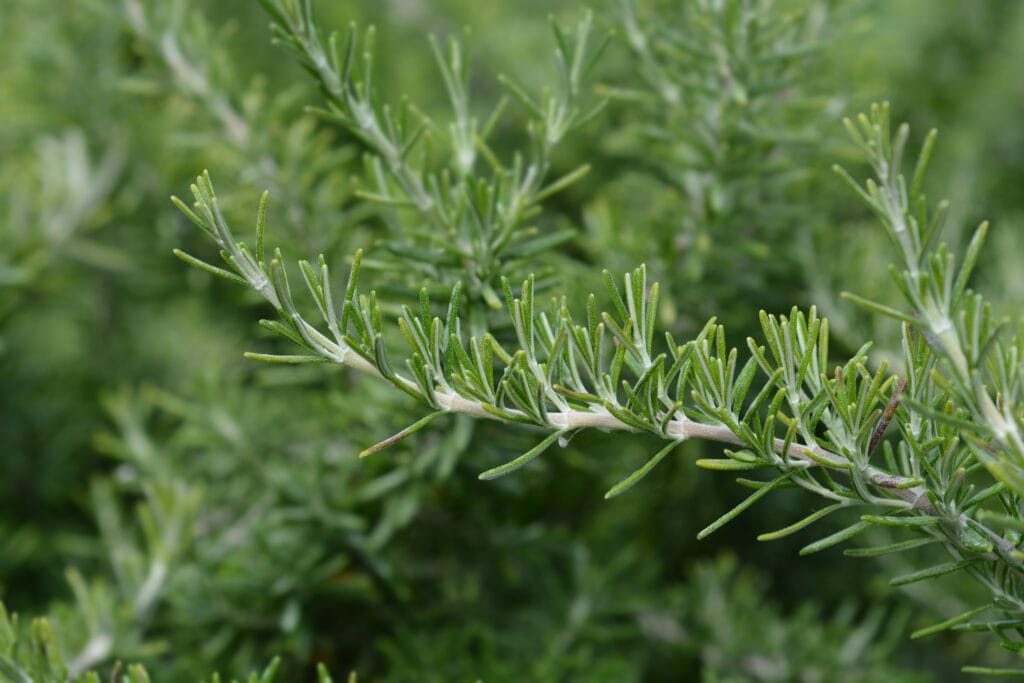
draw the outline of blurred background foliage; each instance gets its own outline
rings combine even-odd
[[[390,388],[324,367],[265,367],[243,359],[240,352],[281,347],[253,323],[267,312],[255,296],[181,265],[170,250],[202,251],[201,238],[167,200],[206,167],[215,172],[228,216],[250,226],[260,191],[270,189],[270,240],[297,257],[323,252],[336,264],[385,238],[386,219],[359,199],[362,144],[304,109],[322,103],[314,83],[285,51],[271,45],[267,16],[249,0],[10,0],[0,4],[0,515],[0,598],[12,612],[48,616],[70,672],[108,671],[115,660],[143,662],[156,680],[202,680],[216,670],[239,678],[280,654],[283,680],[313,680],[315,662],[371,680],[408,681],[933,681],[956,680],[965,661],[999,662],[981,639],[944,635],[922,643],[906,640],[910,630],[962,611],[972,587],[925,584],[897,593],[885,583],[900,567],[828,554],[798,559],[803,537],[755,545],[754,536],[798,518],[807,504],[798,494],[775,496],[758,518],[742,518],[701,544],[695,532],[745,494],[729,481],[691,466],[712,445],[690,443],[632,493],[605,504],[600,494],[654,450],[643,438],[582,433],[564,451],[506,479],[482,484],[475,474],[529,447],[530,434],[455,416],[367,461],[354,454],[415,420],[417,407]],[[996,224],[979,283],[1009,314],[1024,302],[1019,262],[1024,180],[1024,4],[1000,2],[841,0],[639,0],[593,4],[597,26],[614,37],[595,75],[594,97],[608,97],[608,109],[554,153],[552,178],[589,163],[587,177],[545,203],[540,229],[573,228],[576,236],[530,263],[572,301],[599,287],[601,268],[619,272],[644,261],[663,286],[662,326],[685,337],[717,314],[737,341],[757,326],[756,312],[816,304],[830,318],[839,353],[875,339],[874,361],[891,357],[894,331],[838,298],[844,288],[885,301],[889,244],[828,169],[833,162],[856,163],[837,120],[885,97],[918,133],[940,128],[931,190],[954,201],[947,239],[984,217]],[[407,95],[424,113],[444,119],[447,103],[426,37],[470,30],[473,102],[484,113],[502,97],[501,73],[534,92],[553,80],[547,12],[568,25],[585,10],[578,1],[364,0],[318,4],[322,26],[378,25],[378,84],[389,102]],[[496,130],[493,146],[503,152],[523,147],[525,111],[512,101]],[[423,284],[398,267],[381,267],[370,283],[398,303]],[[0,636],[0,656],[20,648]]]

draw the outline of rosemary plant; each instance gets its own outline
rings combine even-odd
[[[762,535],[763,541],[794,533],[841,509],[860,509],[859,521],[805,545],[802,554],[824,551],[873,526],[904,528],[911,537],[894,545],[849,551],[856,555],[882,554],[934,543],[945,547],[950,560],[892,580],[897,586],[964,570],[990,590],[992,601],[915,634],[921,636],[951,627],[996,630],[1010,649],[1022,615],[1018,494],[1022,490],[1019,394],[1019,341],[1004,341],[982,298],[966,288],[987,228],[983,223],[958,268],[944,246],[935,247],[944,205],[932,211],[921,190],[935,135],[927,137],[909,183],[900,172],[909,129],[890,130],[888,107],[882,104],[847,127],[876,174],[863,187],[839,170],[880,218],[901,259],[893,275],[911,310],[906,313],[864,300],[860,303],[903,323],[903,377],[867,369],[869,344],[836,369],[829,367],[827,323],[812,309],[779,316],[761,313],[762,338],[748,340],[749,359],[743,362],[713,318],[695,338],[679,343],[669,334],[656,346],[657,283],[649,283],[644,265],[617,280],[606,272],[610,310],[601,311],[592,295],[582,316],[574,317],[563,301],[537,302],[532,275],[515,291],[507,279],[500,281],[515,340],[504,344],[488,333],[463,334],[463,285],[454,285],[443,316],[436,316],[425,288],[418,306],[404,306],[397,322],[410,353],[398,367],[389,352],[383,312],[375,294],[359,292],[362,252],[355,255],[346,286],[336,306],[326,259],[299,262],[301,277],[323,322],[314,325],[299,311],[280,251],[268,258],[264,246],[266,194],[259,207],[254,250],[235,238],[220,209],[209,174],[197,178],[192,209],[175,199],[178,207],[218,245],[229,271],[178,252],[187,261],[255,290],[279,312],[280,320],[262,324],[304,348],[304,355],[249,354],[252,358],[285,363],[333,362],[373,375],[423,402],[431,411],[407,428],[363,452],[365,456],[415,433],[444,413],[457,413],[531,426],[543,432],[535,446],[513,460],[481,473],[481,480],[507,475],[584,429],[649,432],[664,440],[665,446],[606,493],[611,498],[634,486],[683,441],[697,438],[729,444],[724,457],[697,461],[701,467],[728,471],[769,470],[769,478],[738,480],[756,490],[747,499],[706,526],[697,536],[711,534],[775,489],[796,486],[829,503],[783,529]],[[279,30],[310,59],[344,123],[355,127],[380,153],[420,212],[445,202],[422,195],[402,164],[409,134],[394,121],[383,135],[361,88],[349,84],[353,41],[345,58],[315,59],[318,43],[302,10],[274,5]],[[881,439],[892,421],[901,435],[896,446]],[[979,467],[995,477],[984,483]]]
[[[580,13],[577,0],[544,0],[551,30],[538,32],[528,4],[378,2],[132,0],[78,2],[0,3],[0,150],[0,376],[0,486],[0,682],[199,680],[331,680],[328,670],[383,680],[814,681],[919,683],[960,679],[960,672],[1020,675],[1024,454],[1017,327],[991,312],[1019,305],[1012,188],[1021,176],[1012,69],[1024,12],[1008,5],[850,3],[831,0],[617,0]],[[935,133],[925,137],[914,166],[905,120],[922,120],[954,133],[933,160]],[[847,123],[850,145],[834,118],[883,92],[898,92],[904,111],[881,105]],[[248,361],[224,360],[266,303],[272,308]],[[196,179],[191,202],[163,198],[202,168],[217,169]],[[954,209],[924,198],[925,180],[951,189]],[[235,230],[260,192],[254,240]],[[325,36],[323,25],[354,20],[370,29]],[[976,214],[997,217],[1000,230],[972,233]],[[198,268],[183,279],[168,251]],[[288,254],[321,255],[294,267]],[[253,51],[270,37],[284,50]],[[979,145],[980,128],[1002,131]]]
[[[502,116],[505,98],[481,121],[471,107],[467,44],[452,37],[443,47],[436,39],[430,43],[452,108],[452,120],[444,127],[431,122],[405,99],[396,108],[382,103],[374,76],[374,30],[370,27],[361,38],[353,25],[344,47],[332,35],[326,45],[318,33],[309,2],[260,0],[274,20],[273,29],[278,40],[297,53],[319,84],[329,107],[319,113],[344,128],[368,148],[361,197],[380,206],[388,224],[402,228],[381,246],[421,279],[448,287],[457,280],[464,283],[466,296],[500,309],[498,276],[513,271],[522,260],[565,241],[573,233],[564,229],[543,234],[528,222],[538,214],[540,203],[581,177],[589,169],[585,164],[557,179],[549,179],[552,151],[570,134],[598,114],[603,104],[585,107],[583,84],[608,42],[607,38],[595,48],[590,47],[591,20],[589,14],[578,26],[573,40],[552,22],[559,79],[557,88],[536,99],[510,79],[502,79],[509,92],[531,113],[527,129],[530,143],[528,152],[503,162],[487,142]],[[490,168],[490,176],[477,174],[481,161]],[[483,330],[473,313],[473,330]]]
[[[12,683],[66,683],[70,681],[85,683],[98,683],[102,680],[96,672],[91,671],[84,675],[74,673],[61,655],[54,633],[48,621],[44,619],[35,620],[31,625],[31,635],[25,637],[20,634],[17,616],[11,616],[0,604],[0,676]],[[127,666],[118,663],[114,666],[110,680],[120,683],[148,683],[152,680],[146,668],[138,664]],[[278,678],[281,660],[275,659],[261,672],[254,672],[244,679],[244,683],[274,683]],[[325,667],[320,666],[317,673],[317,683],[332,683],[333,679]],[[212,683],[220,683],[221,677],[215,673],[208,680]],[[358,683],[354,674],[347,679],[348,683]]]
[[[595,251],[610,243],[618,247],[611,256],[594,253],[594,259],[613,270],[630,268],[642,260],[661,283],[672,313],[662,317],[678,317],[689,335],[711,314],[740,326],[750,317],[742,306],[730,307],[729,301],[746,302],[774,310],[792,305],[796,292],[784,286],[801,267],[802,248],[779,250],[773,246],[787,239],[795,218],[809,234],[817,229],[815,215],[827,216],[829,207],[811,210],[823,193],[814,190],[828,180],[827,167],[832,160],[829,136],[821,136],[842,108],[841,96],[833,94],[834,71],[822,49],[844,24],[842,7],[832,2],[764,3],[742,0],[725,3],[633,0],[622,2],[614,22],[629,55],[623,73],[600,87],[612,100],[617,135],[601,145],[620,172],[610,179],[614,201],[595,201],[586,215]],[[733,273],[729,278],[713,277],[723,269]]]

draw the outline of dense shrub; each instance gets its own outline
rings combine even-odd
[[[0,491],[0,679],[15,681],[240,679],[324,681],[354,672],[364,680],[937,681],[1021,668],[1024,457],[1021,342],[1009,317],[1022,305],[1017,263],[1024,153],[1018,74],[1024,8],[1011,3],[891,3],[779,0],[470,3],[461,1],[328,3],[161,0],[37,0],[0,6],[0,230],[6,247],[0,257]]]

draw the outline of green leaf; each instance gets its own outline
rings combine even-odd
[[[948,629],[956,625],[967,621],[973,617],[992,608],[993,604],[986,604],[941,622],[925,628],[920,629],[912,633],[910,637],[916,639],[937,633]]]
[[[0,656],[0,672],[6,679],[10,683],[35,683],[29,674],[19,667],[16,662],[9,658],[4,656]]]
[[[279,667],[281,662],[279,657],[275,657],[265,669],[259,679],[259,683],[272,683],[276,678]]]
[[[603,273],[604,280],[615,310],[625,325],[630,320],[628,312],[621,294],[615,282],[613,277],[609,271],[605,270]]]
[[[50,624],[46,619],[35,619],[32,623],[32,636],[36,652],[37,663],[41,668],[41,672],[48,676],[52,676],[54,680],[64,681],[67,677],[67,668],[60,653],[60,649],[56,641],[56,637]]]
[[[938,134],[937,130],[933,129],[927,135],[923,144],[916,163],[912,182],[909,195],[911,200],[919,196],[923,180],[934,146]]]
[[[183,213],[198,227],[205,233],[216,240],[217,237],[208,224],[181,200],[177,196],[172,196],[171,200],[179,210]]]
[[[896,577],[889,581],[891,586],[900,586],[940,576],[958,571],[976,562],[976,559],[966,559],[960,561],[945,563]]]
[[[128,679],[130,683],[150,683],[151,680],[147,671],[142,665],[134,664],[128,667]]]
[[[877,547],[847,549],[843,551],[844,555],[852,557],[873,557],[895,552],[899,552],[936,543],[939,541],[933,538],[923,538],[921,539],[913,539],[906,541]]]
[[[719,471],[744,471],[766,467],[769,463],[761,461],[746,462],[729,458],[720,458],[718,459],[698,459],[695,464],[703,469]]]
[[[862,521],[877,525],[896,527],[921,527],[932,526],[938,524],[942,521],[941,518],[922,515],[918,516],[886,516],[864,515]]]
[[[249,283],[246,279],[236,274],[205,262],[179,249],[174,249],[172,253],[177,257],[186,263],[214,275],[244,286],[248,287]]]
[[[991,552],[994,546],[992,542],[989,538],[970,526],[966,525],[960,529],[959,539],[961,547],[973,552],[982,554]]]
[[[479,405],[484,411],[504,421],[513,422],[523,424],[533,425],[534,423],[532,419],[522,414],[487,403]]]
[[[792,475],[796,473],[796,470],[792,470],[780,476],[770,482],[766,482],[763,486],[737,505],[700,531],[697,536],[698,539],[703,539],[733,519],[773,489],[788,480]]]
[[[975,232],[968,246],[964,256],[964,261],[959,270],[952,290],[951,301],[952,305],[956,305],[967,286],[971,274],[977,261],[982,246],[987,235],[988,227],[988,222],[982,222]]]
[[[841,292],[842,298],[846,299],[870,311],[877,313],[903,321],[915,326],[920,326],[920,321],[912,317],[897,310],[880,303],[872,301],[849,292]]]
[[[485,480],[489,480],[502,476],[522,467],[540,455],[558,439],[564,432],[553,432],[546,437],[541,442],[524,454],[509,462],[481,473],[478,479]]]
[[[803,547],[798,553],[802,556],[812,554],[823,550],[838,544],[844,542],[868,528],[870,524],[863,521],[859,521],[845,528],[819,540]]]
[[[582,164],[579,167],[555,180],[537,192],[533,199],[534,202],[540,202],[552,195],[557,193],[579,180],[589,172],[591,168],[589,164]]]
[[[666,446],[652,457],[641,467],[607,491],[605,495],[605,499],[609,499],[619,495],[638,483],[645,476],[665,457],[681,442],[675,441]]]
[[[269,195],[269,191],[264,191],[261,197],[257,215],[256,238],[256,253],[257,263],[262,266],[264,262],[264,234],[266,213]]]
[[[327,668],[322,662],[317,665],[317,683],[333,683],[333,680]],[[352,677],[350,679],[350,683],[355,683],[355,675],[353,671]]]
[[[244,352],[244,357],[248,359],[278,364],[296,364],[327,363],[331,360],[320,356],[308,355],[282,355],[253,352]]]
[[[837,510],[849,506],[845,503],[840,502],[823,508],[792,524],[776,531],[762,534],[757,537],[757,541],[766,541],[775,540],[787,536],[800,530],[820,519]]]
[[[614,417],[621,422],[631,428],[640,431],[647,431],[652,429],[652,425],[645,423],[641,418],[631,411],[626,408],[614,404],[606,400],[603,404],[604,408]]]
[[[400,431],[394,435],[360,452],[359,457],[365,457],[391,446],[406,438],[429,424],[435,419],[446,412],[442,410],[433,412],[425,416],[408,427]]]
[[[1007,529],[1024,532],[1024,520],[1009,516],[1005,514],[990,510],[983,510],[977,511],[977,517],[978,521],[989,521],[999,525]]]
[[[512,96],[528,109],[533,116],[537,119],[543,120],[545,117],[538,104],[529,96],[524,89],[511,79],[503,75],[499,75],[498,78],[500,83],[510,92]]]

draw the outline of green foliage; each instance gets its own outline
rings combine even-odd
[[[359,253],[356,257],[338,319],[329,294],[328,272],[322,258],[318,280],[307,262],[299,263],[333,341],[298,316],[279,256],[269,265],[255,263],[218,215],[216,197],[207,175],[194,184],[195,211],[178,205],[221,246],[238,275],[221,273],[253,287],[278,308],[286,326],[276,328],[316,357],[377,375],[437,410],[405,432],[420,430],[439,413],[454,412],[540,427],[549,435],[521,456],[481,473],[481,480],[507,475],[585,428],[649,432],[671,443],[642,468],[609,491],[611,497],[638,482],[677,442],[698,437],[745,447],[724,460],[698,462],[712,469],[775,469],[770,480],[739,480],[756,491],[697,534],[705,538],[777,487],[797,486],[834,503],[783,530],[760,537],[765,540],[796,532],[838,509],[868,507],[856,523],[804,547],[800,554],[815,553],[845,541],[873,525],[904,528],[946,546],[952,560],[891,580],[896,586],[966,570],[993,592],[993,602],[943,624],[955,626],[984,611],[998,611],[1001,625],[1019,624],[1021,554],[1016,547],[1018,497],[1024,488],[1019,472],[1018,341],[1001,344],[985,304],[965,289],[987,227],[983,223],[958,270],[943,244],[928,254],[942,216],[931,217],[921,187],[935,135],[925,140],[910,185],[898,170],[909,132],[905,125],[891,135],[887,105],[846,126],[877,174],[861,188],[845,171],[837,169],[880,217],[907,270],[892,273],[915,316],[861,299],[864,305],[903,323],[905,381],[866,368],[867,346],[833,373],[828,370],[828,326],[812,310],[806,315],[795,308],[790,316],[760,315],[764,342],[748,338],[751,357],[741,366],[722,329],[711,320],[696,338],[680,346],[668,334],[664,352],[655,355],[653,341],[658,284],[648,286],[644,266],[625,276],[621,291],[606,271],[605,278],[614,313],[599,312],[591,295],[584,324],[577,324],[562,301],[554,300],[549,313],[536,310],[532,277],[523,283],[519,299],[503,280],[516,345],[509,350],[490,335],[463,341],[459,319],[460,287],[455,287],[444,319],[432,316],[426,289],[418,313],[406,306],[399,323],[410,350],[408,378],[392,369],[382,331],[382,313],[374,298],[358,295]],[[869,462],[882,434],[894,418],[904,438],[879,466]],[[964,480],[982,464],[997,477],[989,486]],[[993,499],[1001,503],[998,511],[982,510]],[[257,244],[262,244],[262,221],[257,226]],[[984,523],[985,518],[999,520],[994,529]]]
[[[452,37],[444,48],[436,38],[430,42],[452,111],[448,125],[439,125],[404,98],[396,107],[383,103],[374,79],[375,31],[367,29],[361,43],[354,24],[343,47],[333,34],[324,45],[308,3],[284,0],[267,0],[262,3],[274,20],[273,28],[276,38],[298,54],[304,66],[316,79],[329,105],[322,115],[340,125],[367,148],[361,197],[381,207],[383,222],[398,234],[380,246],[400,261],[391,267],[412,268],[412,273],[436,286],[465,280],[468,296],[501,307],[495,288],[500,274],[511,272],[523,261],[568,239],[572,233],[564,229],[544,234],[526,222],[537,216],[540,202],[568,185],[588,171],[584,165],[554,180],[548,180],[551,154],[564,138],[596,115],[602,106],[581,110],[584,82],[608,41],[593,49],[587,44],[592,25],[589,15],[581,22],[572,41],[552,22],[558,78],[557,86],[536,99],[508,78],[503,80],[511,95],[528,110],[529,149],[504,163],[488,141],[500,121],[506,102],[503,97],[481,123],[470,100],[469,61],[465,42]],[[481,175],[477,166],[484,163],[490,172]]]
[[[1024,636],[1020,504],[1024,475],[1018,327],[993,313],[1016,309],[1013,178],[1021,157],[1008,129],[995,152],[970,142],[979,126],[1013,120],[1009,66],[988,45],[1013,46],[1024,13],[1007,8],[937,10],[829,0],[543,3],[549,30],[523,5],[365,3],[109,0],[0,6],[0,119],[0,238],[1,493],[0,596],[11,609],[48,618],[21,624],[0,607],[0,680],[188,680],[331,680],[327,671],[357,671],[373,680],[957,681],[961,672],[1014,674]],[[933,156],[934,134],[925,137],[916,167],[903,168],[913,143],[882,104],[848,124],[849,144],[835,118],[891,90],[902,117],[952,134]],[[239,358],[245,325],[271,304],[247,357]],[[985,212],[999,228],[980,227],[972,240],[962,226]],[[925,185],[952,191],[951,207],[925,199]],[[192,202],[165,199],[205,167],[191,188]],[[927,75],[896,57],[929,53]],[[884,228],[867,227],[859,198]],[[256,218],[251,238],[233,229]],[[738,475],[739,495],[719,475]],[[170,251],[195,268],[183,274]]]
[[[657,602],[639,601],[645,606],[634,614],[631,606],[638,594],[623,601],[614,590],[616,574],[629,573],[634,584],[645,575],[642,567],[620,558],[610,567],[599,568],[578,546],[572,551],[569,585],[546,586],[561,621],[550,625],[522,607],[504,615],[504,626],[497,628],[470,606],[466,606],[460,626],[426,630],[437,635],[425,637],[413,623],[383,647],[396,678],[435,681],[471,679],[477,671],[491,671],[496,679],[525,674],[535,680],[658,680],[755,681],[826,680],[849,681],[908,681],[925,680],[886,664],[887,651],[874,643],[883,638],[895,646],[904,619],[892,618],[881,609],[873,609],[857,624],[852,602],[828,617],[809,607],[784,617],[767,594],[766,580],[750,568],[740,569],[732,556],[694,566],[686,584],[661,589]],[[645,655],[629,660],[595,660],[595,650],[632,641],[632,650]],[[478,653],[467,660],[448,656],[452,651]],[[638,629],[626,628],[622,619],[633,613]],[[532,628],[509,628],[527,620]],[[522,652],[536,653],[524,662]]]
[[[801,292],[791,283],[792,271],[801,268],[801,249],[778,249],[791,238],[794,219],[813,227],[816,208],[824,214],[829,208],[818,203],[826,164],[832,161],[829,141],[820,134],[840,110],[842,94],[831,91],[838,72],[822,49],[850,15],[839,2],[762,3],[740,0],[723,3],[641,1],[622,2],[616,22],[630,55],[617,84],[605,86],[616,106],[616,126],[606,149],[623,171],[610,181],[607,196],[598,196],[588,207],[587,220],[596,244],[594,260],[609,268],[625,270],[644,260],[664,286],[672,304],[663,317],[675,326],[700,327],[702,316],[715,316],[745,327],[750,309],[790,307]],[[600,252],[613,244],[612,262]]]
[[[28,629],[21,628],[16,614],[11,616],[0,603],[0,677],[8,683],[66,683],[71,681],[87,683],[98,683],[102,679],[93,671],[83,674],[74,672],[74,663],[66,664],[48,621],[44,619],[34,620]],[[124,667],[118,662],[114,666],[109,679],[115,683],[149,683],[151,678],[145,667],[136,664]],[[281,663],[275,659],[259,673],[253,672],[244,679],[245,683],[275,683]],[[317,672],[317,683],[332,683],[332,679],[325,667],[319,666]],[[209,680],[213,683],[221,683],[220,675],[214,674]],[[357,677],[353,674],[348,678],[349,683],[357,683]]]

